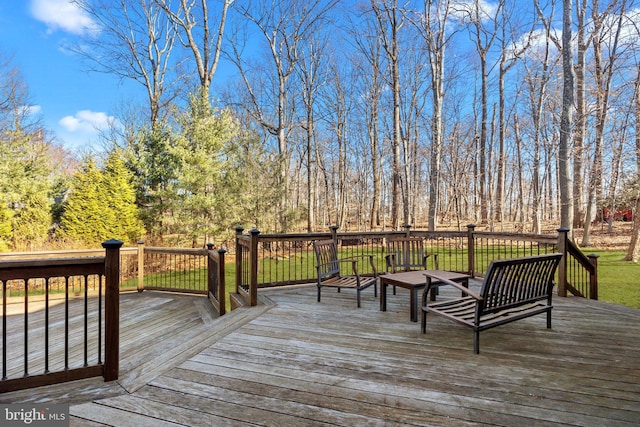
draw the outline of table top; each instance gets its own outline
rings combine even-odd
[[[398,272],[399,273],[386,274],[379,276],[382,283],[399,285],[398,284],[414,286],[424,286],[427,280],[425,276],[426,273],[431,273],[436,274],[446,279],[454,281],[467,279],[471,277],[469,274],[440,270],[416,270],[418,271]],[[434,279],[434,284],[438,281]]]

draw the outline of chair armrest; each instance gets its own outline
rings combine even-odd
[[[461,284],[450,280],[440,276],[436,273],[426,273],[424,274],[427,279],[427,284],[424,291],[423,296],[423,306],[427,301],[425,299],[429,292],[431,287],[428,278],[435,279],[440,282],[437,286],[441,286],[443,284],[450,285],[460,290],[465,294],[470,296],[479,301],[483,299],[481,295],[465,287]]]
[[[357,269],[357,263],[365,259],[368,259],[370,265],[373,272],[373,276],[377,278],[377,270],[373,261],[373,255],[369,254],[365,254],[361,255],[356,255],[349,257],[343,258],[336,260],[340,263],[352,263],[352,270],[354,275],[359,276]]]
[[[387,271],[390,272],[395,272],[395,254],[388,254],[385,256]]]
[[[439,270],[439,261],[438,254],[434,253],[429,253],[431,254],[426,254],[424,263],[425,263],[426,266],[426,258],[431,257],[433,257],[434,261],[435,270]]]

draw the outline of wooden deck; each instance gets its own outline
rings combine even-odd
[[[381,312],[372,289],[363,293],[362,309],[355,308],[355,292],[324,292],[321,304],[316,302],[315,286],[260,291],[260,307],[242,308],[218,319],[208,316],[205,298],[148,292],[122,296],[121,321],[127,325],[122,343],[121,380],[107,385],[98,379],[53,387],[0,395],[1,403],[34,402],[71,403],[71,425],[159,426],[168,425],[211,426],[240,425],[306,426],[323,425],[392,425],[609,426],[640,426],[640,310],[575,298],[554,298],[553,329],[547,330],[544,316],[529,318],[481,333],[480,355],[473,355],[471,330],[435,316],[429,318],[427,334],[421,335],[419,323],[409,322],[409,294],[403,289],[388,298],[387,312]],[[192,310],[193,319],[202,318],[199,322],[170,321],[181,310]],[[439,299],[457,295],[442,287]],[[164,337],[160,340],[145,339],[151,334]]]

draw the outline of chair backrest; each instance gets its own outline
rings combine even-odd
[[[338,262],[337,247],[333,240],[323,240],[321,241],[314,241],[313,244],[314,251],[316,256],[318,277],[322,278],[330,276],[340,275],[340,263]]]
[[[417,270],[423,270],[427,269],[426,264],[426,258],[424,250],[424,242],[422,238],[418,237],[396,237],[392,238],[388,238],[386,244],[387,270],[391,272]]]
[[[484,313],[495,312],[528,302],[532,302],[546,299],[551,300],[555,271],[562,257],[560,253],[494,261],[490,264],[481,289],[480,294],[483,298],[479,308]]]

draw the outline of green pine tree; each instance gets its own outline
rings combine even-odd
[[[134,242],[142,237],[144,230],[138,214],[138,209],[135,203],[135,190],[132,183],[132,174],[126,167],[124,162],[121,158],[121,152],[117,150],[110,153],[104,170],[100,170],[93,159],[88,159],[82,171],[75,175],[72,184],[71,192],[65,204],[61,219],[61,237],[93,246],[112,238],[128,242]]]

